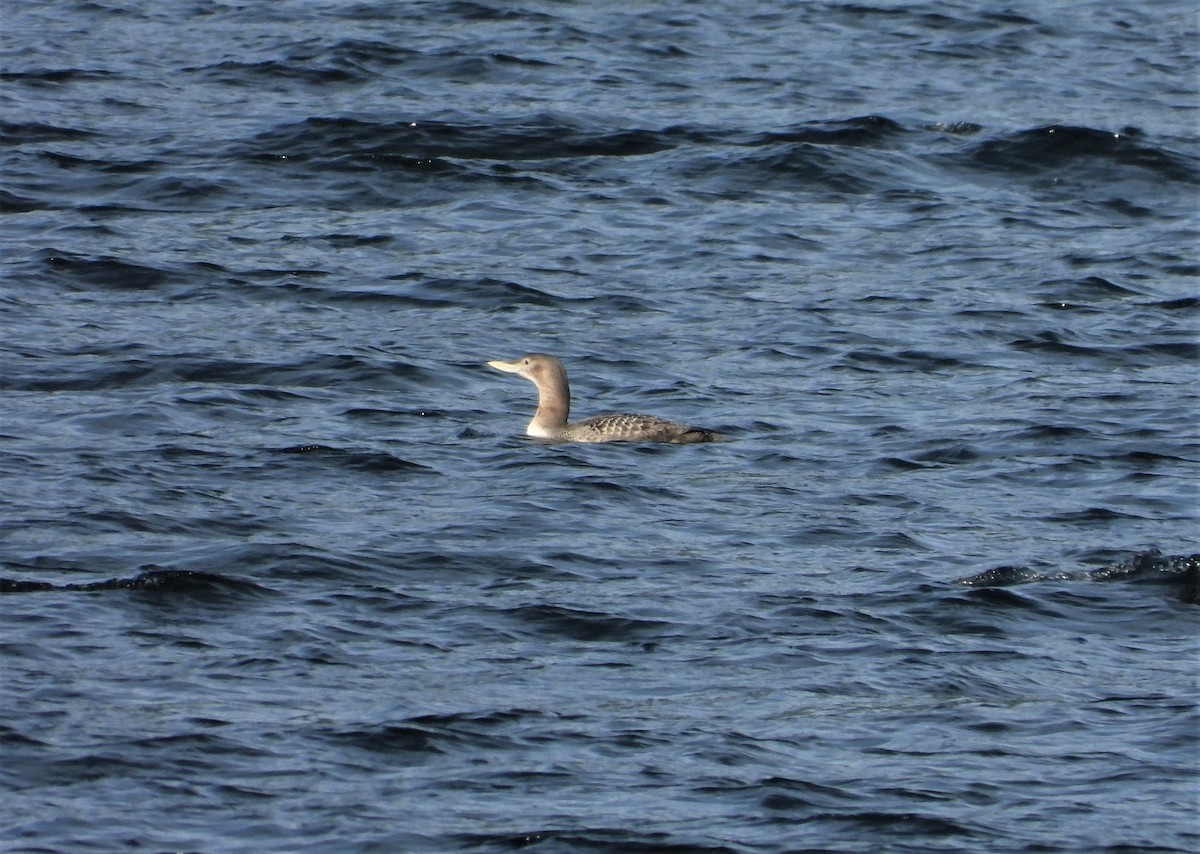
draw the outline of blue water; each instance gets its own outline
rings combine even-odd
[[[1200,147],[1196,10],[1190,2],[827,3],[295,2],[0,2],[0,850],[15,851],[1185,852],[1200,849],[1198,362]],[[539,444],[523,436],[535,389],[483,363],[532,351],[556,353],[571,372],[575,415],[641,410],[721,431],[733,441],[693,446]]]

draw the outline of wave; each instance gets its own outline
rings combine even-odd
[[[1177,588],[1180,600],[1192,604],[1200,604],[1200,554],[1164,556],[1160,551],[1153,549],[1095,570],[1082,570],[1040,571],[1026,566],[1008,565],[1000,566],[958,580],[958,584],[974,587],[1002,587],[1044,581],[1091,581],[1095,582],[1134,581],[1165,583]]]
[[[1069,166],[1084,168],[1111,168],[1136,167],[1164,180],[1200,184],[1200,169],[1195,158],[1152,145],[1139,129],[1129,128],[1114,132],[1089,127],[1048,125],[984,140],[968,152],[970,163],[985,170],[1016,174],[1056,170]]]
[[[44,264],[51,277],[62,283],[78,288],[92,288],[122,290],[150,290],[161,286],[173,280],[170,272],[150,266],[131,263],[111,256],[88,257],[65,252],[47,251],[44,255]]]
[[[43,392],[141,387],[173,383],[230,386],[262,386],[257,389],[239,389],[240,394],[276,398],[287,395],[287,388],[322,388],[334,377],[341,383],[394,385],[397,379],[410,378],[417,369],[388,362],[369,360],[352,354],[319,354],[289,362],[271,362],[207,358],[190,354],[151,353],[132,348],[130,353],[98,353],[110,357],[97,364],[84,360],[74,371],[60,363],[53,372],[27,374],[0,380],[0,390]],[[55,353],[59,358],[73,354]]]
[[[11,146],[35,143],[71,141],[86,139],[96,136],[94,132],[78,128],[46,124],[38,122],[13,122],[0,120],[0,145]]]
[[[549,604],[522,605],[505,611],[521,628],[537,635],[586,642],[628,642],[640,639],[658,639],[671,625],[662,621],[641,619],[607,613],[588,611]]]
[[[306,458],[328,462],[340,468],[364,472],[384,474],[409,473],[433,473],[434,469],[384,452],[351,451],[319,444],[310,444],[277,449],[279,453],[304,456]]]
[[[244,157],[326,162],[348,156],[371,157],[397,163],[451,168],[448,159],[525,160],[595,156],[628,156],[652,153],[676,146],[672,132],[634,129],[610,129],[553,116],[535,116],[482,124],[440,121],[377,122],[344,117],[314,117],[258,135],[240,146]]]
[[[779,145],[806,144],[853,147],[878,144],[906,133],[904,126],[883,116],[814,121],[779,130],[732,129],[679,124],[659,129],[632,127],[618,128],[555,114],[538,114],[533,116],[502,119],[490,123],[412,120],[381,122],[345,117],[315,117],[267,131],[239,144],[239,152],[245,157],[327,162],[354,155],[418,164],[445,164],[450,159],[515,161],[564,158],[641,156],[684,147],[736,146],[753,149]]]
[[[28,593],[54,591],[91,592],[123,590],[150,592],[172,595],[197,596],[267,594],[269,590],[254,583],[217,574],[190,570],[173,570],[150,568],[128,578],[109,579],[83,583],[56,584],[51,582],[19,580],[0,577],[0,593]]]
[[[991,182],[997,174],[1025,178],[1038,193],[1047,174],[1082,185],[1078,196],[1122,216],[1149,217],[1157,205],[1179,194],[1170,187],[1192,190],[1200,183],[1200,162],[1132,128],[1116,131],[1064,125],[1043,126],[978,138],[987,131],[978,123],[909,126],[883,115],[815,120],[780,128],[727,127],[691,124],[658,127],[616,126],[553,112],[486,122],[436,120],[379,121],[348,116],[314,117],[275,128],[234,144],[226,154],[235,160],[301,167],[309,182],[314,168],[345,174],[372,172],[403,181],[407,199],[416,204],[423,196],[413,194],[412,179],[420,176],[436,185],[461,180],[523,185],[555,194],[561,190],[550,176],[583,172],[589,176],[612,158],[670,157],[650,167],[663,181],[700,187],[724,195],[783,185],[796,189],[836,195],[890,194],[900,201],[940,199],[947,172],[963,171]],[[385,184],[372,192],[387,192]]]
[[[1200,160],[1132,127],[1115,131],[1061,124],[994,133],[975,123],[908,125],[885,115],[822,118],[779,127],[736,127],[697,123],[656,126],[598,121],[557,111],[485,120],[429,120],[419,115],[387,120],[351,115],[312,116],[266,129],[211,150],[157,151],[151,160],[98,159],[93,153],[108,141],[107,134],[36,123],[0,123],[0,141],[26,147],[17,154],[18,171],[42,175],[45,161],[76,174],[70,183],[58,178],[0,196],[0,210],[16,212],[73,206],[93,214],[133,211],[209,211],[231,207],[273,206],[294,194],[290,181],[304,180],[305,194],[350,207],[438,204],[474,185],[521,188],[535,194],[562,195],[561,177],[590,181],[609,161],[661,157],[648,167],[654,184],[703,190],[725,196],[780,186],[832,196],[887,195],[903,202],[941,199],[952,173],[993,184],[997,176],[1027,181],[1034,192],[1046,192],[1046,178],[1074,183],[1073,195],[1112,216],[1146,218],[1162,203],[1191,198],[1200,182]],[[50,146],[90,138],[87,157]],[[94,193],[86,205],[70,189],[90,179]],[[131,288],[157,285],[152,273],[125,278]],[[99,285],[122,287],[100,268],[94,274]],[[189,165],[177,171],[169,164],[176,159]]]
[[[535,725],[547,716],[542,712],[518,708],[511,709],[419,715],[394,722],[374,725],[323,729],[317,735],[333,743],[373,753],[442,753],[457,749],[518,747],[521,739],[506,734],[507,729]]]

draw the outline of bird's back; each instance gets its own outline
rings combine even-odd
[[[713,431],[690,426],[653,415],[625,413],[615,413],[591,417],[567,425],[562,438],[569,441],[594,442],[628,441],[633,442],[661,442],[681,444],[718,441],[725,437]]]

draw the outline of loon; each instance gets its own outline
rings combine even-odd
[[[633,442],[662,442],[680,444],[719,441],[726,437],[711,430],[693,427],[656,416],[640,414],[605,414],[569,423],[570,393],[567,373],[561,361],[552,355],[531,353],[513,361],[494,360],[486,364],[503,372],[514,373],[534,383],[538,390],[538,407],[526,430],[526,434],[535,438],[557,441],[597,443],[618,441]]]

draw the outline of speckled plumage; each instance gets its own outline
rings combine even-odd
[[[623,441],[652,441],[682,444],[713,441],[721,438],[717,433],[701,428],[697,428],[656,416],[631,413],[615,413],[595,416],[569,424],[565,427],[564,438],[569,441],[590,442]]]
[[[527,435],[544,440],[594,443],[607,442],[656,442],[682,444],[717,441],[725,438],[721,434],[651,415],[628,413],[604,414],[569,423],[570,392],[567,374],[560,360],[547,354],[530,353],[513,362],[491,361],[488,365],[499,370],[519,375],[534,383],[539,393],[538,408],[526,429]]]

